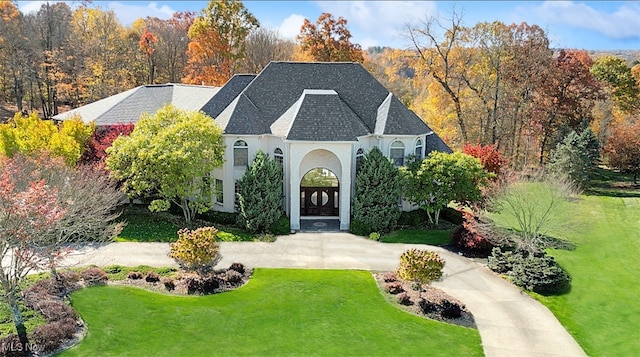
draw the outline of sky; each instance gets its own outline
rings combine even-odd
[[[373,46],[384,46],[404,49],[412,47],[404,35],[407,24],[418,24],[429,17],[445,19],[450,18],[453,11],[462,15],[463,25],[472,26],[479,22],[501,21],[507,24],[525,22],[538,25],[546,31],[552,47],[594,50],[640,50],[640,1],[425,1],[252,1],[243,1],[246,8],[259,20],[262,27],[278,30],[283,37],[293,39],[298,34],[305,17],[314,23],[322,12],[328,12],[336,17],[343,17],[348,21],[347,25],[352,35],[352,42],[360,44],[363,49]],[[193,11],[197,13],[206,8],[208,1],[98,1],[94,0],[90,6],[113,10],[123,25],[130,25],[137,18],[150,16],[167,19],[176,11]],[[17,1],[20,10],[24,13],[37,10],[44,1]],[[73,7],[78,5],[80,1],[65,1]]]

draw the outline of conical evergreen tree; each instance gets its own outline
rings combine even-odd
[[[398,206],[400,191],[400,180],[398,171],[393,164],[378,148],[374,146],[363,158],[361,166],[356,174],[355,193],[352,207],[353,223],[363,224],[373,232],[389,232],[395,228],[401,212]]]
[[[266,232],[275,221],[282,216],[283,212],[282,205],[283,186],[282,169],[280,163],[270,158],[260,149],[251,165],[245,172],[242,178],[238,181],[239,191],[238,195],[239,209],[238,223],[247,230],[254,233],[259,233]]]

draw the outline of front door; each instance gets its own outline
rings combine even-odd
[[[339,216],[339,187],[301,187],[300,198],[301,216]]]

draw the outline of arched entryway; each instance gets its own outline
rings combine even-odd
[[[339,181],[335,174],[330,170],[325,168],[318,167],[308,171],[303,177],[300,184],[300,212],[301,216],[339,217],[340,197],[340,192]]]

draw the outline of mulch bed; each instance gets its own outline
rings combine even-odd
[[[415,284],[398,278],[396,274],[392,272],[378,273],[374,275],[375,279],[384,296],[393,304],[410,313],[423,317],[447,323],[475,329],[477,328],[472,314],[466,308],[463,303],[440,290],[431,286],[424,286],[420,289],[416,289]],[[420,305],[421,300],[428,301],[422,304],[430,307],[432,311],[425,312]],[[460,317],[451,317],[446,315],[456,315],[456,304],[459,308]],[[400,303],[401,298],[406,303]]]

